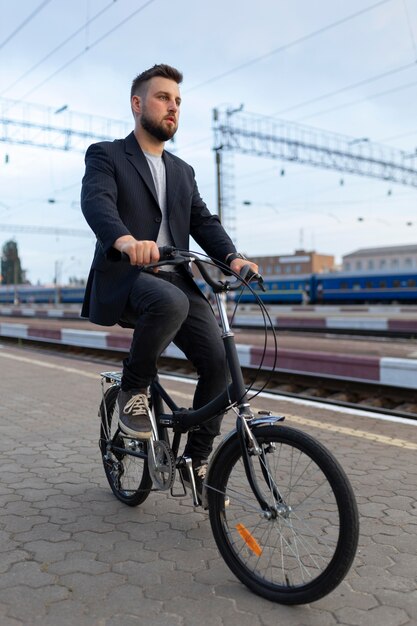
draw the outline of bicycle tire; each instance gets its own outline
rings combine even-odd
[[[99,409],[100,423],[100,439],[99,443],[105,474],[114,495],[123,503],[130,506],[136,506],[144,502],[152,489],[152,480],[149,473],[147,460],[128,454],[124,454],[120,450],[128,446],[132,449],[136,449],[146,453],[148,444],[144,441],[137,441],[121,435],[118,431],[118,408],[117,397],[119,390],[119,386],[111,386],[105,393]],[[116,443],[118,450],[112,448]]]
[[[274,519],[266,519],[246,477],[239,440],[237,434],[224,444],[209,475],[207,490],[211,528],[218,548],[226,563],[235,575],[255,593],[272,601],[283,604],[302,604],[318,600],[335,589],[348,572],[356,553],[359,533],[359,520],[355,497],[348,478],[335,458],[324,446],[307,434],[287,426],[268,425],[254,427],[253,432],[263,451],[261,457],[250,457],[257,481],[267,502],[281,509]],[[277,497],[278,491],[285,506],[278,503]]]

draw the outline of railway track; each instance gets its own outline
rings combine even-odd
[[[375,412],[398,417],[404,417],[417,420],[417,400],[415,390],[405,389],[381,385],[348,381],[337,379],[322,378],[318,376],[309,376],[288,374],[283,372],[275,372],[272,380],[267,382],[266,391],[285,396],[349,408],[362,409],[371,412]],[[258,382],[256,388],[260,387]]]
[[[274,330],[280,333],[284,332],[290,334],[295,334],[299,335],[308,333],[315,336],[322,335],[333,335],[351,337],[379,339],[392,339],[417,340],[417,329],[409,330],[385,330],[353,328],[319,328],[312,326],[310,327],[304,324],[299,326],[280,324],[274,324]],[[259,329],[250,324],[238,323],[233,327],[241,330],[257,330]]]
[[[348,380],[311,375],[291,373],[280,370],[274,371],[254,371],[254,369],[242,368],[246,384],[253,394],[260,390],[285,397],[295,398],[342,407],[358,409],[417,420],[417,394],[416,390]],[[0,338],[3,345],[17,345],[29,350],[63,354],[67,358],[73,358],[96,362],[99,370],[106,367],[119,368],[124,354],[115,351],[33,341],[27,342],[19,338]],[[194,372],[188,362],[181,359],[164,357],[160,359],[160,372],[184,377],[195,378]]]
[[[343,317],[341,322],[335,314],[321,314],[315,317],[311,316],[300,317],[300,312],[293,317],[270,311],[272,321],[276,332],[297,335],[307,333],[317,336],[323,335],[344,336],[369,338],[417,340],[417,308],[416,313],[408,312],[404,318],[383,319],[376,317],[364,318],[362,313],[359,318],[351,317]],[[35,309],[29,306],[13,307],[0,307],[0,322],[45,319],[85,323],[79,316],[79,309]],[[234,318],[233,329],[263,332],[264,322],[260,317],[247,313],[243,315],[238,315]]]
[[[349,408],[353,408],[395,416],[408,418],[417,420],[417,395],[415,390],[405,389],[375,384],[348,381],[336,378],[331,379],[313,375],[302,375],[280,371],[270,372],[264,371],[258,373],[255,377],[253,369],[242,368],[246,384],[250,387],[253,393],[263,390],[278,395]],[[163,359],[160,368],[161,372],[185,376],[192,376],[192,370],[182,361],[171,359]]]

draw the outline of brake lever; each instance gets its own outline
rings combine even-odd
[[[240,278],[248,283],[252,281],[257,281],[258,285],[263,292],[267,291],[265,289],[263,278],[259,273],[255,272],[251,269],[249,265],[244,265],[240,273]]]

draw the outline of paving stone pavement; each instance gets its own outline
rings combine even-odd
[[[0,626],[136,626],[144,624],[159,626],[277,626],[329,626],[336,624],[351,626],[417,626],[417,504],[417,427],[380,421],[283,403],[283,410],[293,415],[294,425],[312,433],[335,452],[352,480],[361,513],[361,534],[359,551],[348,577],[332,594],[314,604],[295,607],[279,606],[254,595],[233,577],[217,552],[206,513],[193,508],[190,497],[174,499],[165,493],[154,493],[138,508],[124,506],[114,498],[104,477],[98,447],[98,425],[97,410],[100,394],[97,372],[104,369],[97,364],[0,345]],[[258,408],[272,404],[257,398]],[[177,385],[185,393],[190,393],[189,385]],[[233,423],[227,420],[224,431]]]

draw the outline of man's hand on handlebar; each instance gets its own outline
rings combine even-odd
[[[126,254],[130,260],[130,264],[140,266],[147,265],[151,263],[156,263],[160,260],[160,255],[158,247],[154,241],[142,240],[136,240],[133,236],[127,235],[119,238],[114,242],[113,247],[122,253]],[[156,267],[154,271],[158,271]]]
[[[245,259],[234,259],[230,265],[231,269],[238,272],[241,278],[244,282],[248,283],[254,280],[258,283],[259,288],[263,291],[265,291],[263,280],[262,276],[258,273],[258,265]],[[239,271],[235,269],[235,266],[239,267]]]
[[[178,250],[172,246],[165,246],[158,248],[154,241],[140,241],[128,235],[117,239],[113,245],[121,254],[121,261],[145,268],[154,272],[160,271],[158,267],[166,264],[173,265],[189,264],[190,260],[194,261],[206,283],[217,293],[235,290],[241,288],[242,282],[246,284],[252,280],[256,280],[260,288],[263,289],[263,278],[258,274],[258,265],[246,259],[234,259],[229,267],[237,277],[233,280],[215,280],[205,267],[206,263],[193,253],[185,250]]]
[[[255,274],[259,273],[258,272],[258,265],[246,259],[241,259],[237,258],[232,261],[230,265],[230,269],[237,273],[240,273],[241,269],[245,266],[249,266],[250,270]]]

